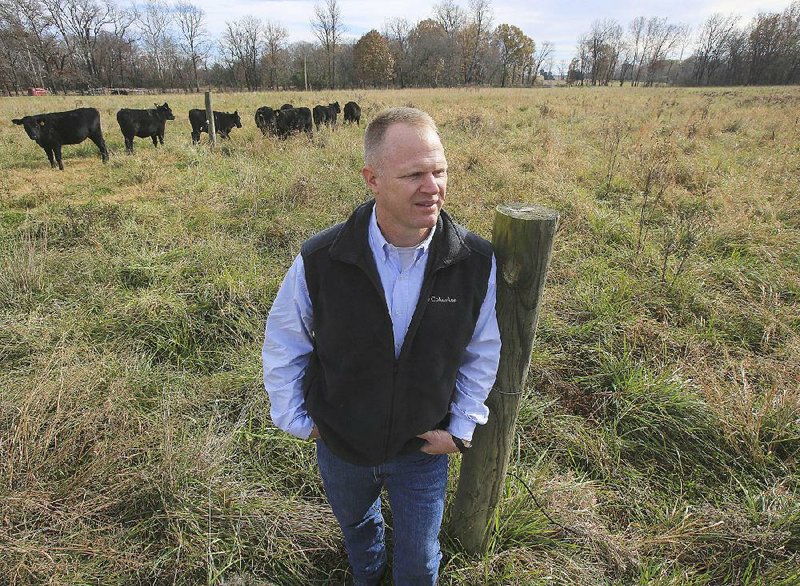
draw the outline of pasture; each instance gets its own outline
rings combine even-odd
[[[364,123],[385,106],[413,104],[430,112],[439,124],[450,165],[447,209],[460,223],[489,238],[496,204],[527,200],[557,209],[561,216],[509,477],[488,554],[470,558],[444,535],[443,585],[753,584],[793,586],[800,581],[800,88],[726,89],[565,88],[548,90],[423,90],[214,95],[214,110],[240,113],[243,125],[211,152],[206,139],[192,147],[187,110],[203,106],[203,95],[10,98],[0,101],[0,582],[11,584],[340,584],[348,574],[344,550],[316,473],[313,446],[274,429],[261,381],[260,348],[265,317],[286,269],[306,237],[345,216],[368,195],[359,174]],[[93,143],[64,147],[64,171],[51,170],[44,153],[11,118],[87,106],[99,109],[110,161],[104,166]],[[344,126],[282,141],[262,136],[252,120],[257,106],[326,104],[338,100],[362,105],[362,126]],[[128,156],[114,116],[119,108],[147,108],[167,100],[177,120],[167,122],[164,147],[136,138],[135,155]]]

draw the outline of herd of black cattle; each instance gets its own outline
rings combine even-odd
[[[39,114],[11,120],[14,124],[23,126],[28,136],[43,148],[53,168],[57,165],[63,171],[62,145],[78,144],[89,138],[98,146],[103,163],[108,160],[108,153],[101,130],[99,110],[93,108],[81,108],[69,111]],[[295,108],[290,104],[285,104],[278,109],[265,106],[258,108],[255,115],[256,124],[263,134],[285,139],[295,133],[304,132],[311,137],[314,124],[318,132],[323,125],[335,129],[337,116],[341,111],[339,103],[335,102],[327,106],[317,105],[312,110],[306,107]],[[176,119],[166,102],[151,109],[120,109],[116,116],[125,141],[126,153],[133,154],[133,139],[150,137],[155,147],[164,143],[165,121]],[[227,139],[232,129],[243,127],[237,110],[233,113],[213,111],[215,131],[222,138]],[[198,143],[202,132],[209,132],[206,110],[191,109],[188,115],[192,130],[191,134],[193,143]],[[351,101],[344,105],[344,121],[360,125],[361,109],[357,103]]]

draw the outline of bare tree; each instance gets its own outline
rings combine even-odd
[[[683,31],[683,25],[668,23],[666,19],[651,18],[648,24],[648,32],[650,51],[648,57],[646,83],[647,86],[651,86],[654,82],[656,73],[662,69],[670,54],[678,44],[680,38]]]
[[[798,67],[800,67],[800,2],[795,1],[781,13],[761,13],[754,18],[749,32],[747,42],[749,52],[745,79],[747,83],[767,84],[791,83],[797,80]]]
[[[614,19],[602,19],[593,22],[589,33],[582,37],[581,46],[581,53],[585,56],[586,66],[592,85],[608,85],[616,69],[622,47],[622,27]]]
[[[163,89],[166,85],[166,76],[167,66],[171,59],[171,53],[174,53],[174,42],[171,35],[170,28],[172,21],[171,11],[164,0],[149,0],[142,10],[137,8],[138,16],[138,25],[145,51],[155,72],[155,76],[158,83]]]
[[[339,45],[345,29],[341,18],[341,12],[337,0],[324,0],[323,4],[316,4],[314,8],[314,17],[311,22],[313,32],[325,51],[327,57],[328,73],[329,88],[334,90],[336,82],[336,74],[335,61],[337,45]]]
[[[607,37],[607,21],[603,20],[596,20],[592,23],[590,33],[583,37],[582,45],[584,45],[584,51],[587,56],[591,84],[596,86]]]
[[[258,65],[263,48],[263,30],[261,21],[253,16],[245,16],[235,22],[226,22],[226,27],[222,37],[221,47],[229,66],[234,72],[239,71],[243,76],[246,87],[252,91],[260,86],[261,79]]]
[[[40,2],[36,0],[1,0],[0,5],[0,24],[4,32],[4,53],[7,64],[16,63],[16,59],[24,59],[24,52],[31,56],[28,60],[29,74],[35,77],[39,86],[45,86],[45,80],[54,88],[57,82],[54,71],[65,56],[63,49],[56,36],[51,19]],[[18,76],[14,64],[9,68],[9,78],[16,81]]]
[[[265,57],[267,63],[270,78],[269,85],[275,90],[279,89],[277,81],[281,54],[284,49],[288,34],[285,28],[268,20],[265,24],[264,29]]]
[[[650,44],[653,40],[652,32],[660,19],[656,18],[645,19],[641,16],[641,21],[637,21],[637,26],[642,26],[638,32],[640,36],[640,45],[637,52],[637,57],[634,61],[634,68],[631,85],[638,86],[642,73],[649,58],[651,48]]]
[[[666,74],[666,76],[670,83],[674,85],[677,81],[678,76],[680,72],[684,57],[684,53],[691,39],[692,29],[690,25],[684,23],[677,25],[675,46],[680,48],[677,59],[671,59]],[[674,75],[672,72],[676,62],[678,66]]]
[[[205,12],[200,8],[190,3],[186,0],[180,0],[175,6],[175,17],[180,30],[179,48],[191,64],[195,91],[199,92],[198,66],[208,55],[210,47],[206,25]]]
[[[137,54],[132,32],[132,27],[136,19],[135,12],[114,6],[110,18],[110,24],[99,38],[97,54],[98,65],[105,84],[109,86],[124,86],[131,78],[136,67]]]
[[[632,86],[635,73],[642,53],[644,49],[643,45],[645,35],[646,19],[643,15],[633,19],[628,26],[628,35],[625,44],[625,56],[623,64],[621,68],[620,83],[622,86],[629,72]]]
[[[19,41],[21,31],[14,23],[10,21],[0,12],[0,80],[7,95],[19,94],[20,86],[24,81],[21,74],[25,71],[25,67],[21,65],[24,60]]]
[[[405,88],[405,73],[409,63],[410,42],[409,38],[412,28],[408,20],[401,18],[393,18],[387,24],[384,36],[388,39],[394,62],[395,75],[397,82],[401,88]]]
[[[717,68],[721,65],[727,44],[736,27],[739,17],[734,15],[727,16],[717,13],[707,19],[700,31],[698,39],[698,45],[695,55],[695,82],[701,84],[708,81],[713,75]]]
[[[434,19],[441,26],[448,36],[452,38],[466,26],[466,14],[463,9],[452,0],[443,0],[440,4],[434,5]]]
[[[542,66],[547,61],[550,59],[553,53],[554,49],[553,43],[549,41],[543,41],[539,46],[531,63],[532,71],[530,77],[530,83],[531,85],[535,84]]]
[[[581,62],[586,61],[585,55],[573,58],[568,67],[566,79],[568,86],[571,86],[578,82],[582,85],[584,80],[584,67]],[[579,50],[586,45],[582,41],[579,45]]]
[[[85,73],[89,82],[94,84],[98,83],[99,78],[95,51],[99,36],[104,27],[112,21],[113,5],[110,0],[106,0],[102,5],[92,0],[42,0],[53,23],[60,33],[71,58],[77,60],[77,63]]]
[[[569,66],[565,60],[561,59],[558,64],[559,80],[565,80],[566,76]]]
[[[449,37],[441,24],[432,19],[426,19],[419,22],[411,31],[409,37],[410,68],[411,82],[415,85],[434,87],[451,83],[451,79],[455,79],[453,68],[447,69],[448,60],[453,61],[451,49],[457,45],[455,39]],[[449,72],[452,78],[445,77]]]
[[[479,64],[479,52],[484,44],[488,44],[493,18],[490,0],[469,0],[468,26],[464,29],[462,45],[464,76],[464,83],[469,84],[474,82]]]

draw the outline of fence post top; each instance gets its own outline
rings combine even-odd
[[[554,210],[537,204],[519,203],[507,203],[496,206],[496,211],[501,214],[517,219],[526,220],[557,220],[560,214]]]

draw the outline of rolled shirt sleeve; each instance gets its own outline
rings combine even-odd
[[[501,343],[495,308],[496,304],[496,260],[493,256],[486,296],[483,302],[472,338],[465,351],[463,360],[457,375],[455,393],[450,408],[451,416],[448,431],[452,436],[471,441],[475,426],[487,423],[489,410],[485,402],[495,382],[500,355]]]
[[[277,427],[299,438],[306,439],[310,436],[314,425],[305,408],[303,388],[303,377],[310,360],[313,347],[313,311],[306,283],[302,256],[298,254],[286,275],[276,297],[266,322],[264,343],[262,349],[263,375],[264,385],[270,399],[270,412],[272,420]]]

